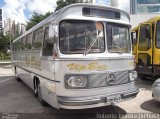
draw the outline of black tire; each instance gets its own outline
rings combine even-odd
[[[40,102],[42,106],[48,106],[48,103],[45,102],[42,97],[41,88],[39,83],[37,87],[38,87],[38,97]]]
[[[147,80],[146,76],[142,74],[138,74],[138,77],[142,80]]]
[[[22,81],[17,75],[17,70],[15,66],[15,77],[17,82],[22,82]]]
[[[18,77],[16,76],[17,83],[18,82],[22,82],[22,80]]]
[[[145,77],[143,75],[139,74],[138,73],[138,76],[141,80]]]
[[[34,96],[37,97],[38,97],[38,86],[35,86],[34,92]]]

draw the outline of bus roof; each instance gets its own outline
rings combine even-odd
[[[114,11],[118,11],[124,13],[130,20],[130,16],[126,11],[119,9],[109,6],[101,5],[96,5],[85,3],[75,3],[77,4],[72,4],[65,7],[59,10],[59,13],[63,13],[64,12],[68,9],[74,7],[82,6],[83,7],[89,7],[102,9],[106,9]]]
[[[144,22],[139,23],[139,25],[135,27],[131,30],[132,32],[138,30],[139,26],[140,25],[144,23],[148,24],[146,23],[150,24],[149,23],[151,24],[157,22],[159,19],[160,21],[160,16],[156,16],[154,17],[153,17],[150,19]]]
[[[156,16],[152,18],[145,22],[148,23],[154,23],[159,20],[160,20],[160,16]]]
[[[100,5],[96,5],[84,3],[78,3],[76,4],[72,4],[65,7],[61,9],[60,10],[53,13],[48,17],[33,27],[27,31],[22,35],[13,41],[13,42],[17,40],[18,40],[26,35],[27,35],[38,29],[42,27],[46,24],[52,22],[54,20],[56,23],[60,18],[61,20],[62,16],[68,15],[67,10],[74,10],[72,11],[75,12],[70,15],[73,16],[73,14],[75,14],[76,8],[81,7],[83,8],[84,7],[96,8],[104,10],[104,9],[106,10],[110,10],[119,12],[123,14],[123,15],[122,15],[124,19],[124,14],[130,22],[130,17],[128,13],[122,10],[115,8],[107,6]]]
[[[133,32],[137,30],[138,30],[139,27],[137,26],[130,31]]]

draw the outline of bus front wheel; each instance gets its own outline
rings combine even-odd
[[[40,83],[38,85],[38,97],[40,102],[42,106],[48,106],[48,103],[47,103],[43,100],[42,95]]]
[[[142,80],[146,80],[146,76],[143,74],[138,74],[138,77]]]

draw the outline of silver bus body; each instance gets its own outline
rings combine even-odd
[[[15,40],[13,41],[12,48],[12,66],[15,73],[17,77],[21,79],[35,91],[36,86],[39,82],[41,89],[41,95],[43,100],[57,109],[61,108],[70,109],[80,109],[97,107],[104,106],[134,98],[138,93],[139,91],[135,84],[134,80],[130,80],[130,74],[134,69],[134,57],[131,51],[131,42],[127,40],[128,44],[125,46],[128,48],[115,48],[111,46],[114,52],[109,52],[107,43],[108,37],[106,31],[108,27],[108,33],[110,33],[109,27],[111,27],[111,31],[114,32],[121,29],[111,26],[115,24],[120,24],[120,27],[124,25],[125,26],[121,32],[123,32],[130,28],[130,23],[129,15],[124,11],[113,8],[103,6],[83,4],[75,4],[66,7],[53,14],[31,29]],[[84,46],[82,42],[78,47],[79,52],[76,51],[72,42],[68,43],[69,46],[66,46],[67,42],[73,40],[75,43],[74,37],[78,38],[86,33],[78,34],[75,33],[78,32],[83,32],[83,30],[79,31],[78,27],[85,28],[85,25],[88,25],[86,29],[98,29],[103,32],[103,36],[96,36],[97,40],[95,42],[102,44],[101,48],[99,45],[95,46],[94,42],[85,49],[79,46]],[[109,11],[117,12],[120,14],[116,16],[118,17],[112,19],[113,16],[105,16],[110,18],[105,18],[104,14],[99,14],[91,13],[92,9],[95,10],[102,10],[102,12]],[[39,37],[43,39],[39,49],[37,44],[33,47],[35,41],[32,41],[33,37],[37,37],[39,36],[34,36],[34,32],[41,28],[43,32]],[[29,51],[19,44],[26,44],[23,42],[23,38],[28,39],[30,34],[31,46],[29,44],[28,46]],[[45,45],[50,42],[53,41],[53,46],[52,55],[47,55],[49,46],[45,49]],[[44,30],[48,27],[48,35],[52,40],[50,41],[44,40],[45,36]],[[90,39],[91,35],[90,34],[84,39]],[[113,37],[123,37],[123,35],[116,35]],[[99,39],[104,39],[104,42],[99,42]],[[71,35],[72,28],[75,35]],[[93,47],[99,47],[100,49],[93,49]],[[128,47],[129,45],[130,49],[128,53],[126,49],[129,49]],[[82,12],[85,7],[86,11]],[[128,34],[127,38],[131,39]],[[96,24],[94,28],[92,24]],[[74,28],[74,27],[78,28],[75,31]],[[107,26],[107,23],[112,24]],[[47,51],[44,54],[44,49]],[[71,31],[65,29],[71,29]],[[127,32],[129,35],[129,30]],[[66,39],[70,39],[66,41]],[[112,29],[116,28],[115,30]],[[123,45],[124,43],[120,44]]]

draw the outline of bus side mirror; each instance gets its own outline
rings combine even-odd
[[[49,27],[49,37],[52,38],[58,35],[58,29],[56,25],[52,25],[52,23]]]

